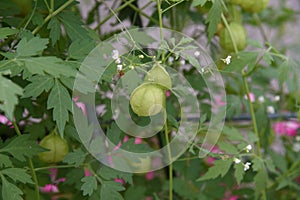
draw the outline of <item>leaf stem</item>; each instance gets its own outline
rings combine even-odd
[[[234,48],[235,53],[238,54],[238,51],[235,39],[232,32],[226,19],[223,13],[222,12],[221,17],[223,22],[225,26],[228,31],[230,37]]]
[[[162,41],[164,40],[163,31],[163,26],[162,15],[163,13],[161,7],[161,0],[157,0],[157,8],[159,21],[160,33],[160,40]],[[162,60],[164,61],[165,59],[164,50],[162,53]]]
[[[171,151],[170,147],[169,136],[167,122],[167,115],[165,110],[164,115],[164,130],[166,143],[167,147],[168,155],[168,159],[170,163],[168,169],[169,167],[169,200],[172,200],[173,198],[173,167]]]
[[[244,88],[246,93],[249,107],[250,111],[250,113],[252,121],[254,133],[256,134],[257,138],[261,138],[259,137],[259,133],[258,131],[256,118],[254,110],[250,97],[250,93],[246,74],[243,72],[242,72]],[[257,155],[260,159],[262,157],[261,150],[260,140],[259,139],[256,143],[257,153]],[[265,200],[267,199],[265,189],[262,192],[262,199]]]
[[[29,165],[33,180],[35,184],[36,200],[40,200],[39,187],[39,185],[37,177],[35,172],[33,163],[31,159],[28,159]]]
[[[117,8],[117,9],[112,12],[99,23],[93,30],[95,30],[99,29],[101,25],[102,25],[107,21],[118,12],[122,10],[128,6],[130,4],[136,0],[131,0],[126,2],[121,6]]]
[[[73,3],[74,0],[69,0],[61,6],[56,10],[53,12],[48,14],[48,16],[44,19],[43,23],[35,28],[32,32],[33,36],[34,35],[49,21],[55,16],[61,12],[68,6],[72,3]]]
[[[34,171],[40,171],[49,169],[54,168],[72,168],[77,166],[73,165],[59,165],[57,166],[50,166],[35,168]]]
[[[34,170],[34,166],[32,160],[29,158],[28,157],[29,166],[32,176],[33,180],[35,184],[36,200],[40,200],[39,187],[38,180],[36,174]],[[22,136],[22,134],[18,126],[18,125],[15,120],[12,120],[12,123],[15,130],[18,136]]]
[[[29,18],[23,28],[24,29],[26,29],[30,22],[36,10],[37,4],[37,0],[34,0],[35,4],[34,3],[34,7]]]

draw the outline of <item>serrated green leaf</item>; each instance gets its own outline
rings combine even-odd
[[[47,105],[47,109],[52,109],[53,107],[53,120],[56,121],[59,132],[63,137],[64,130],[66,122],[70,119],[69,118],[68,111],[72,112],[71,104],[72,106],[72,101],[70,95],[67,90],[60,82],[56,80],[54,86],[51,91],[48,98]]]
[[[252,160],[253,166],[252,164],[253,171],[258,171],[264,168],[264,165],[263,160],[257,157],[256,157]]]
[[[240,185],[241,182],[243,178],[245,173],[243,164],[241,163],[236,163],[238,164],[234,164],[234,176],[236,180],[238,185]]]
[[[224,133],[229,140],[234,141],[241,141],[245,140],[244,136],[242,135],[240,131],[233,127],[230,127],[224,126],[222,132],[223,133]]]
[[[133,184],[132,174],[130,173],[123,172],[115,170],[106,166],[102,166],[99,172],[99,174],[103,179],[108,180],[112,180],[116,178],[117,178],[121,179],[130,184]]]
[[[232,144],[228,142],[218,142],[218,147],[222,150],[229,154],[238,154],[238,151],[236,147]]]
[[[61,30],[60,23],[57,18],[58,17],[53,17],[50,21],[47,27],[47,29],[50,29],[49,37],[51,38],[52,46],[54,46],[59,39],[61,34]]]
[[[0,39],[6,39],[7,37],[7,36],[15,34],[19,32],[19,30],[17,29],[12,29],[8,27],[3,27],[5,28],[0,28]]]
[[[0,168],[5,167],[12,167],[13,165],[9,157],[5,155],[1,154],[0,155]]]
[[[208,22],[208,26],[207,30],[208,32],[208,36],[209,42],[217,31],[217,26],[218,24],[221,20],[222,9],[221,2],[218,0],[219,1],[214,1],[212,6],[208,13],[207,18],[205,22],[207,24]]]
[[[194,66],[198,69],[201,67],[199,62],[195,57],[188,55],[186,55],[186,57],[189,62],[192,66]]]
[[[23,96],[24,98],[29,97],[34,97],[34,98],[38,96],[44,91],[48,92],[53,86],[54,85],[54,81],[52,77],[48,76],[43,76],[37,75],[27,79],[32,82],[24,88],[24,94]]]
[[[93,40],[89,40],[85,39],[86,40],[77,40],[71,43],[71,44],[68,50],[69,57],[75,59],[82,59],[86,57],[95,46],[95,44]]]
[[[24,194],[23,193],[18,187],[11,183],[7,181],[4,177],[5,176],[1,176],[2,184],[2,196],[3,200],[22,200],[24,199],[20,196]]]
[[[124,198],[127,200],[140,200],[145,198],[145,195],[144,195],[146,191],[146,188],[142,186],[133,186],[128,188],[127,187],[125,194],[124,193]]]
[[[269,52],[265,52],[267,53],[264,53],[263,58],[265,62],[269,65],[271,65],[274,60],[272,56],[272,54],[271,56]]]
[[[35,140],[31,140],[30,137],[30,135],[27,135],[23,134],[22,136],[18,136],[9,141],[8,144],[0,149],[0,152],[5,152],[11,155],[17,159],[18,160],[22,162],[26,161],[25,157],[31,158],[32,156],[36,155],[41,152],[42,152],[46,151],[41,147],[39,146]]]
[[[30,175],[26,173],[26,171],[25,169],[17,168],[6,168],[8,169],[1,170],[0,173],[1,173],[7,176],[13,180],[15,182],[19,181],[19,182],[23,183],[27,183],[34,184],[34,182],[32,180]]]
[[[266,166],[270,171],[270,172],[277,173],[273,160],[270,158],[266,158],[264,161]]]
[[[247,66],[248,71],[251,71],[255,65],[257,56],[258,56],[259,52],[253,51],[243,51],[238,53],[237,57],[236,57],[232,59],[230,64],[229,65],[225,67],[224,71],[228,71],[231,72],[235,71],[237,72],[241,72],[242,69]]]
[[[262,190],[263,190],[267,187],[268,177],[267,173],[264,168],[262,170],[261,168],[255,176],[254,176],[255,192],[255,196],[258,197]]]
[[[208,1],[206,0],[193,0],[192,5],[194,7],[199,5],[204,6],[204,4]]]
[[[82,165],[84,161],[86,156],[88,155],[85,153],[80,149],[74,149],[74,151],[67,154],[64,159],[63,162],[70,164],[74,164],[76,168],[77,167],[78,167]]]
[[[284,84],[282,83],[285,82],[289,77],[289,65],[288,60],[285,60],[284,63],[283,61],[279,67],[279,80],[280,84]]]
[[[181,178],[174,178],[173,181],[173,188],[174,192],[175,192],[184,199],[196,199],[194,198],[198,197],[200,191],[198,188],[198,190],[196,189],[194,184],[188,180],[184,180]]]
[[[63,62],[61,59],[54,57],[50,56],[48,57],[37,57],[22,59],[22,60],[25,64],[25,66],[29,72],[33,75],[37,74],[42,75],[49,74],[53,76],[58,78],[61,75],[68,77],[73,77],[76,75],[77,71],[66,63],[67,62]]]
[[[82,177],[81,182],[83,182],[82,186],[81,187],[82,192],[83,190],[83,194],[84,196],[88,195],[91,196],[93,193],[95,189],[96,191],[97,187],[97,182],[96,177],[92,176],[88,176],[83,178]]]
[[[0,110],[2,110],[6,113],[7,117],[11,120],[13,119],[15,106],[18,104],[18,100],[17,96],[23,94],[23,90],[21,87],[14,83],[10,80],[4,77],[0,74],[0,86],[1,84],[0,91]]]
[[[214,165],[213,166],[209,168],[208,172],[198,179],[196,180],[198,181],[202,181],[206,180],[218,178],[216,177],[220,176],[222,177],[226,175],[226,174],[229,170],[233,161],[231,160],[233,159],[226,159],[224,160],[218,160],[214,161]]]
[[[48,41],[48,39],[41,38],[37,37],[30,38],[32,39],[27,40],[27,38],[22,38],[18,45],[16,52],[17,53],[17,57],[26,57],[33,56],[41,54],[43,50],[47,47]]]
[[[113,181],[105,181],[101,186],[101,200],[124,200],[121,194],[116,191],[123,191],[125,189],[120,183]]]
[[[88,34],[87,30],[82,27],[82,22],[80,17],[71,12],[63,12],[58,15],[60,20],[63,24],[65,28],[68,35],[72,41],[89,39],[90,38]]]

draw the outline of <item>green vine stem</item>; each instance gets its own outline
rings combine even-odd
[[[77,166],[75,165],[56,165],[58,166],[55,165],[53,166],[49,166],[37,168],[34,169],[34,171],[38,171],[47,170],[53,168],[58,168],[56,169],[63,168],[74,168]]]
[[[242,72],[244,88],[246,93],[249,107],[250,111],[250,113],[252,121],[254,133],[256,134],[257,138],[261,138],[259,137],[259,133],[258,131],[256,118],[254,110],[250,97],[250,93],[248,84],[247,79],[247,77],[244,72]],[[260,141],[259,139],[256,143],[257,153],[257,155],[260,159],[261,157],[261,148]],[[262,192],[262,198],[263,200],[267,200],[266,195],[266,193],[264,189]]]
[[[116,13],[122,10],[127,7],[127,6],[135,1],[136,0],[131,0],[126,2],[121,6],[117,8],[117,9],[112,12],[106,17],[94,28],[92,29],[95,30],[99,29],[101,25],[102,25],[111,18],[111,17],[117,15],[114,13]],[[104,3],[106,2],[102,0],[103,4]]]
[[[36,200],[40,200],[39,185],[37,177],[35,172],[33,163],[31,159],[29,157],[28,159],[30,171],[32,175],[33,180],[35,184]],[[19,128],[17,122],[16,124],[15,120],[12,120],[12,123],[15,130],[18,136],[22,136],[22,134]]]
[[[169,200],[172,200],[173,198],[173,169],[172,158],[170,146],[169,137],[169,133],[167,123],[167,114],[165,110],[164,115],[164,131],[167,148],[168,154],[168,159],[170,163],[169,166]]]
[[[238,54],[238,51],[235,39],[233,36],[233,34],[225,17],[223,13],[222,12],[221,17],[223,22],[225,26],[228,31],[230,37],[234,48],[235,53]]]
[[[40,29],[49,21],[55,16],[61,12],[72,3],[74,2],[74,0],[70,0],[68,1],[61,6],[56,10],[53,12],[48,14],[48,16],[44,19],[43,23],[35,28],[32,32],[33,35],[37,34]]]
[[[29,18],[23,28],[24,29],[26,29],[30,22],[36,10],[37,6],[37,0],[34,0],[35,4],[34,3],[34,7]]]

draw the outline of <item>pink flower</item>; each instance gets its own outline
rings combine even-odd
[[[123,179],[115,178],[114,181],[122,184],[122,185],[126,183],[125,182]]]
[[[283,135],[291,136],[295,136],[297,135],[297,131],[300,127],[300,123],[296,121],[283,121],[281,122],[275,122],[273,125],[273,129],[275,133],[276,134],[280,136]]]
[[[172,96],[171,95],[171,91],[169,90],[168,89],[165,93],[166,97]]]
[[[137,144],[141,144],[143,140],[141,139],[143,138],[135,138],[135,142],[133,143]]]
[[[79,97],[77,96],[78,97],[73,97],[73,101],[76,103],[77,107],[81,109],[83,114],[86,115],[87,113],[86,112],[86,108],[84,103],[80,102],[79,101]]]
[[[146,180],[150,180],[154,179],[155,175],[156,174],[152,171],[147,173],[146,174],[145,176]]]
[[[51,168],[49,169],[50,173],[49,175],[51,182],[50,184],[46,184],[44,187],[40,187],[40,191],[42,192],[49,193],[58,193],[59,191],[58,186],[57,188],[57,184],[61,182],[65,182],[66,180],[66,178],[65,177],[57,179],[56,180],[57,176],[57,173],[58,169],[56,168]]]
[[[217,105],[222,106],[226,105],[226,102],[224,102],[221,96],[217,96],[215,100],[215,101]]]
[[[254,94],[250,92],[249,95],[251,103],[252,102],[256,101],[255,100],[255,95]],[[247,100],[248,99],[248,95],[246,95],[243,97]]]
[[[84,169],[84,176],[92,176],[93,175],[90,171],[89,169]]]
[[[9,121],[7,117],[3,115],[0,115],[0,123],[5,124],[7,124]]]
[[[215,158],[208,156],[205,160],[205,161],[209,166],[213,165],[213,164],[215,160]],[[211,151],[213,153],[219,153],[220,151],[218,147],[216,146],[214,146]]]
[[[228,200],[238,200],[238,196],[237,195],[233,195],[229,197]]]
[[[59,191],[58,187],[56,185],[52,184],[46,184],[45,186],[40,188],[41,193],[42,192],[49,193],[58,193]]]

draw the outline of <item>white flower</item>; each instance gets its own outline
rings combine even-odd
[[[246,146],[245,149],[247,153],[252,150],[252,146],[250,144]]]
[[[142,59],[144,58],[144,54],[143,56],[142,54],[138,56],[141,60]]]
[[[186,61],[185,63],[185,60],[180,60],[180,64],[183,65],[185,65]]]
[[[273,106],[267,106],[267,113],[272,114],[276,113],[275,112],[275,110]]]
[[[220,59],[226,64],[229,65],[231,61],[231,56],[230,55],[228,56],[224,59]]]
[[[115,61],[116,64],[120,64],[121,63],[121,59],[119,58],[118,57]]]
[[[278,95],[277,94],[274,98],[275,103],[276,102],[280,101],[280,96]]]
[[[234,164],[238,164],[242,161],[240,159],[236,158],[235,158],[232,160],[236,163]]]
[[[293,149],[295,152],[299,152],[300,150],[300,143],[296,143],[293,145]]]
[[[259,102],[262,103],[265,101],[264,97],[263,96],[259,96],[258,99]]]
[[[174,61],[174,57],[170,56],[169,58],[168,56],[168,62],[171,63]]]
[[[117,66],[117,70],[120,71],[122,70],[123,66],[122,64],[118,64]]]
[[[118,59],[119,58],[119,54],[118,50],[112,50],[111,55],[113,59]]]
[[[194,56],[198,57],[199,55],[200,57],[200,52],[199,51],[195,51],[194,54]]]
[[[246,171],[250,169],[251,162],[250,164],[250,162],[246,162],[244,165],[244,171]]]

